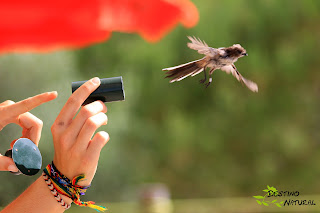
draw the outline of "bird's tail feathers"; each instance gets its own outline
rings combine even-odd
[[[166,78],[172,78],[170,81],[170,83],[177,81],[180,81],[185,78],[189,76],[194,76],[198,74],[204,70],[204,58],[197,60],[180,65],[173,67],[163,69],[163,71],[167,71],[167,75]]]

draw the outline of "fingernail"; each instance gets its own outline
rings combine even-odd
[[[9,165],[8,168],[9,171],[14,172],[18,172],[18,168],[14,165]]]
[[[92,82],[95,84],[100,84],[100,79],[97,77],[96,77],[92,79]]]

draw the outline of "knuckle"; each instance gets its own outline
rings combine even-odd
[[[91,83],[86,83],[88,84],[84,84],[81,89],[82,89],[84,93],[89,94],[93,91],[92,90],[93,84]]]
[[[106,107],[104,103],[100,100],[93,102],[102,110],[100,111],[106,110]]]
[[[67,105],[71,106],[78,103],[78,98],[73,95],[71,95],[68,100]]]
[[[52,134],[55,134],[64,130],[66,126],[69,126],[71,124],[73,120],[72,119],[66,120],[56,119],[58,120],[54,120],[56,121],[52,124],[51,129]]]
[[[97,133],[97,140],[101,142],[103,146],[109,141],[109,134],[107,132],[101,131]]]
[[[6,100],[6,101],[2,103],[6,105],[11,105],[15,103],[14,101],[10,100]]]
[[[93,129],[97,128],[97,123],[96,123],[94,118],[92,117],[91,117],[87,119],[86,124],[87,128]]]
[[[88,105],[85,106],[81,108],[83,109],[80,110],[81,116],[90,117],[93,113],[92,108]]]
[[[38,118],[35,119],[35,124],[38,128],[42,128],[43,126],[43,121]]]
[[[23,101],[23,105],[21,106],[23,106],[25,111],[27,112],[31,110],[33,108],[30,108],[30,107],[32,103],[31,99],[26,99]]]
[[[57,132],[57,128],[58,130],[57,125],[55,122],[51,127],[51,131],[54,136]]]

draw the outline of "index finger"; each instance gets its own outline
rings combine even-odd
[[[75,91],[69,98],[59,114],[56,120],[56,122],[60,123],[64,123],[67,121],[71,120],[76,114],[76,113],[79,109],[83,103],[89,96],[92,92],[93,92],[99,87],[100,83],[100,79],[97,77],[95,77],[86,82]]]
[[[37,95],[26,99],[16,103],[6,106],[6,111],[5,116],[9,118],[12,118],[27,112],[40,105],[44,103],[52,100],[56,98],[57,96],[57,92],[55,91],[51,92],[48,92]]]

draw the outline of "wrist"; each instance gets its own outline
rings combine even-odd
[[[64,195],[58,192],[59,196],[63,199],[66,204],[71,205],[73,201],[72,200],[72,199],[67,196]]]
[[[49,176],[44,172],[43,171],[42,176],[51,193],[59,204],[66,210],[70,208],[71,206],[72,200],[71,202],[68,200],[60,196],[63,194],[58,193],[51,180]]]
[[[85,186],[85,187],[78,185],[78,182],[84,179],[85,179],[85,175],[79,175],[75,177],[71,180],[66,177],[66,176],[59,172],[53,163],[51,164],[50,164],[44,169],[43,173],[43,177],[48,181],[47,183],[49,187],[51,191],[54,191],[54,195],[56,199],[61,205],[67,209],[71,206],[67,204],[73,202],[73,203],[79,206],[84,206],[92,208],[98,211],[104,211],[107,209],[104,207],[96,205],[93,201],[84,202],[80,200],[80,195],[84,195],[86,191],[90,186]],[[64,201],[63,198],[67,198]],[[49,185],[48,182],[49,182],[51,183]]]

